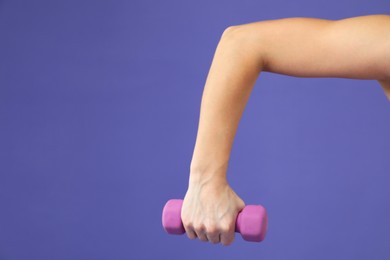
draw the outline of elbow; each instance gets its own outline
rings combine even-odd
[[[263,35],[260,24],[254,24],[250,23],[250,24],[235,25],[227,27],[222,33],[220,41],[220,45],[226,46],[241,56],[251,60],[255,59],[255,63],[259,70],[259,72],[265,68],[265,50],[263,42]]]
[[[232,25],[234,26],[230,26],[226,28],[225,28],[222,34],[222,39],[227,38],[237,38],[241,33],[242,35],[242,25]]]
[[[221,37],[221,41],[228,41],[236,44],[240,44],[242,45],[248,42],[250,33],[248,29],[248,25],[234,25],[226,28],[223,32]]]

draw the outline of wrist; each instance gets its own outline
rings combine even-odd
[[[227,174],[228,162],[224,162],[226,163],[221,163],[219,164],[215,163],[204,164],[191,163],[189,180],[189,184],[191,185],[195,185],[213,182],[214,183],[218,183],[227,182]]]

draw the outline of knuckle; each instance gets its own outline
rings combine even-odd
[[[193,229],[197,232],[204,232],[205,228],[203,224],[199,223],[195,223],[194,225],[193,223]]]
[[[218,230],[216,226],[214,225],[209,225],[206,229],[207,234],[209,234],[211,236],[216,236],[214,235],[218,234]]]
[[[193,223],[190,221],[182,221],[183,225],[185,229],[192,229],[193,227]]]
[[[230,223],[222,223],[220,227],[221,232],[223,233],[227,233],[231,231],[232,231],[232,224]]]

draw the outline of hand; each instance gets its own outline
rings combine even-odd
[[[189,186],[183,202],[181,217],[187,236],[191,239],[199,238],[202,241],[208,241],[214,244],[221,243],[224,245],[229,245],[233,242],[235,233],[235,224],[238,213],[245,207],[245,203],[231,188],[228,184],[226,179],[219,179],[211,177],[201,181],[191,182]]]

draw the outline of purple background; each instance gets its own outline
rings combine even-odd
[[[342,79],[306,79],[263,73],[256,84],[242,119],[234,144],[229,171],[229,181],[237,193],[249,204],[262,204],[269,210],[269,234],[263,243],[247,243],[238,235],[232,247],[217,246],[166,234],[161,227],[161,210],[167,199],[184,197],[197,127],[201,94],[214,51],[223,30],[228,26],[262,20],[299,16],[335,19],[377,13],[390,13],[389,0],[285,1],[224,0],[202,1],[9,1],[0,1],[0,259],[295,259],[390,259],[390,175],[389,171],[390,137],[390,114],[389,103],[377,82]]]

